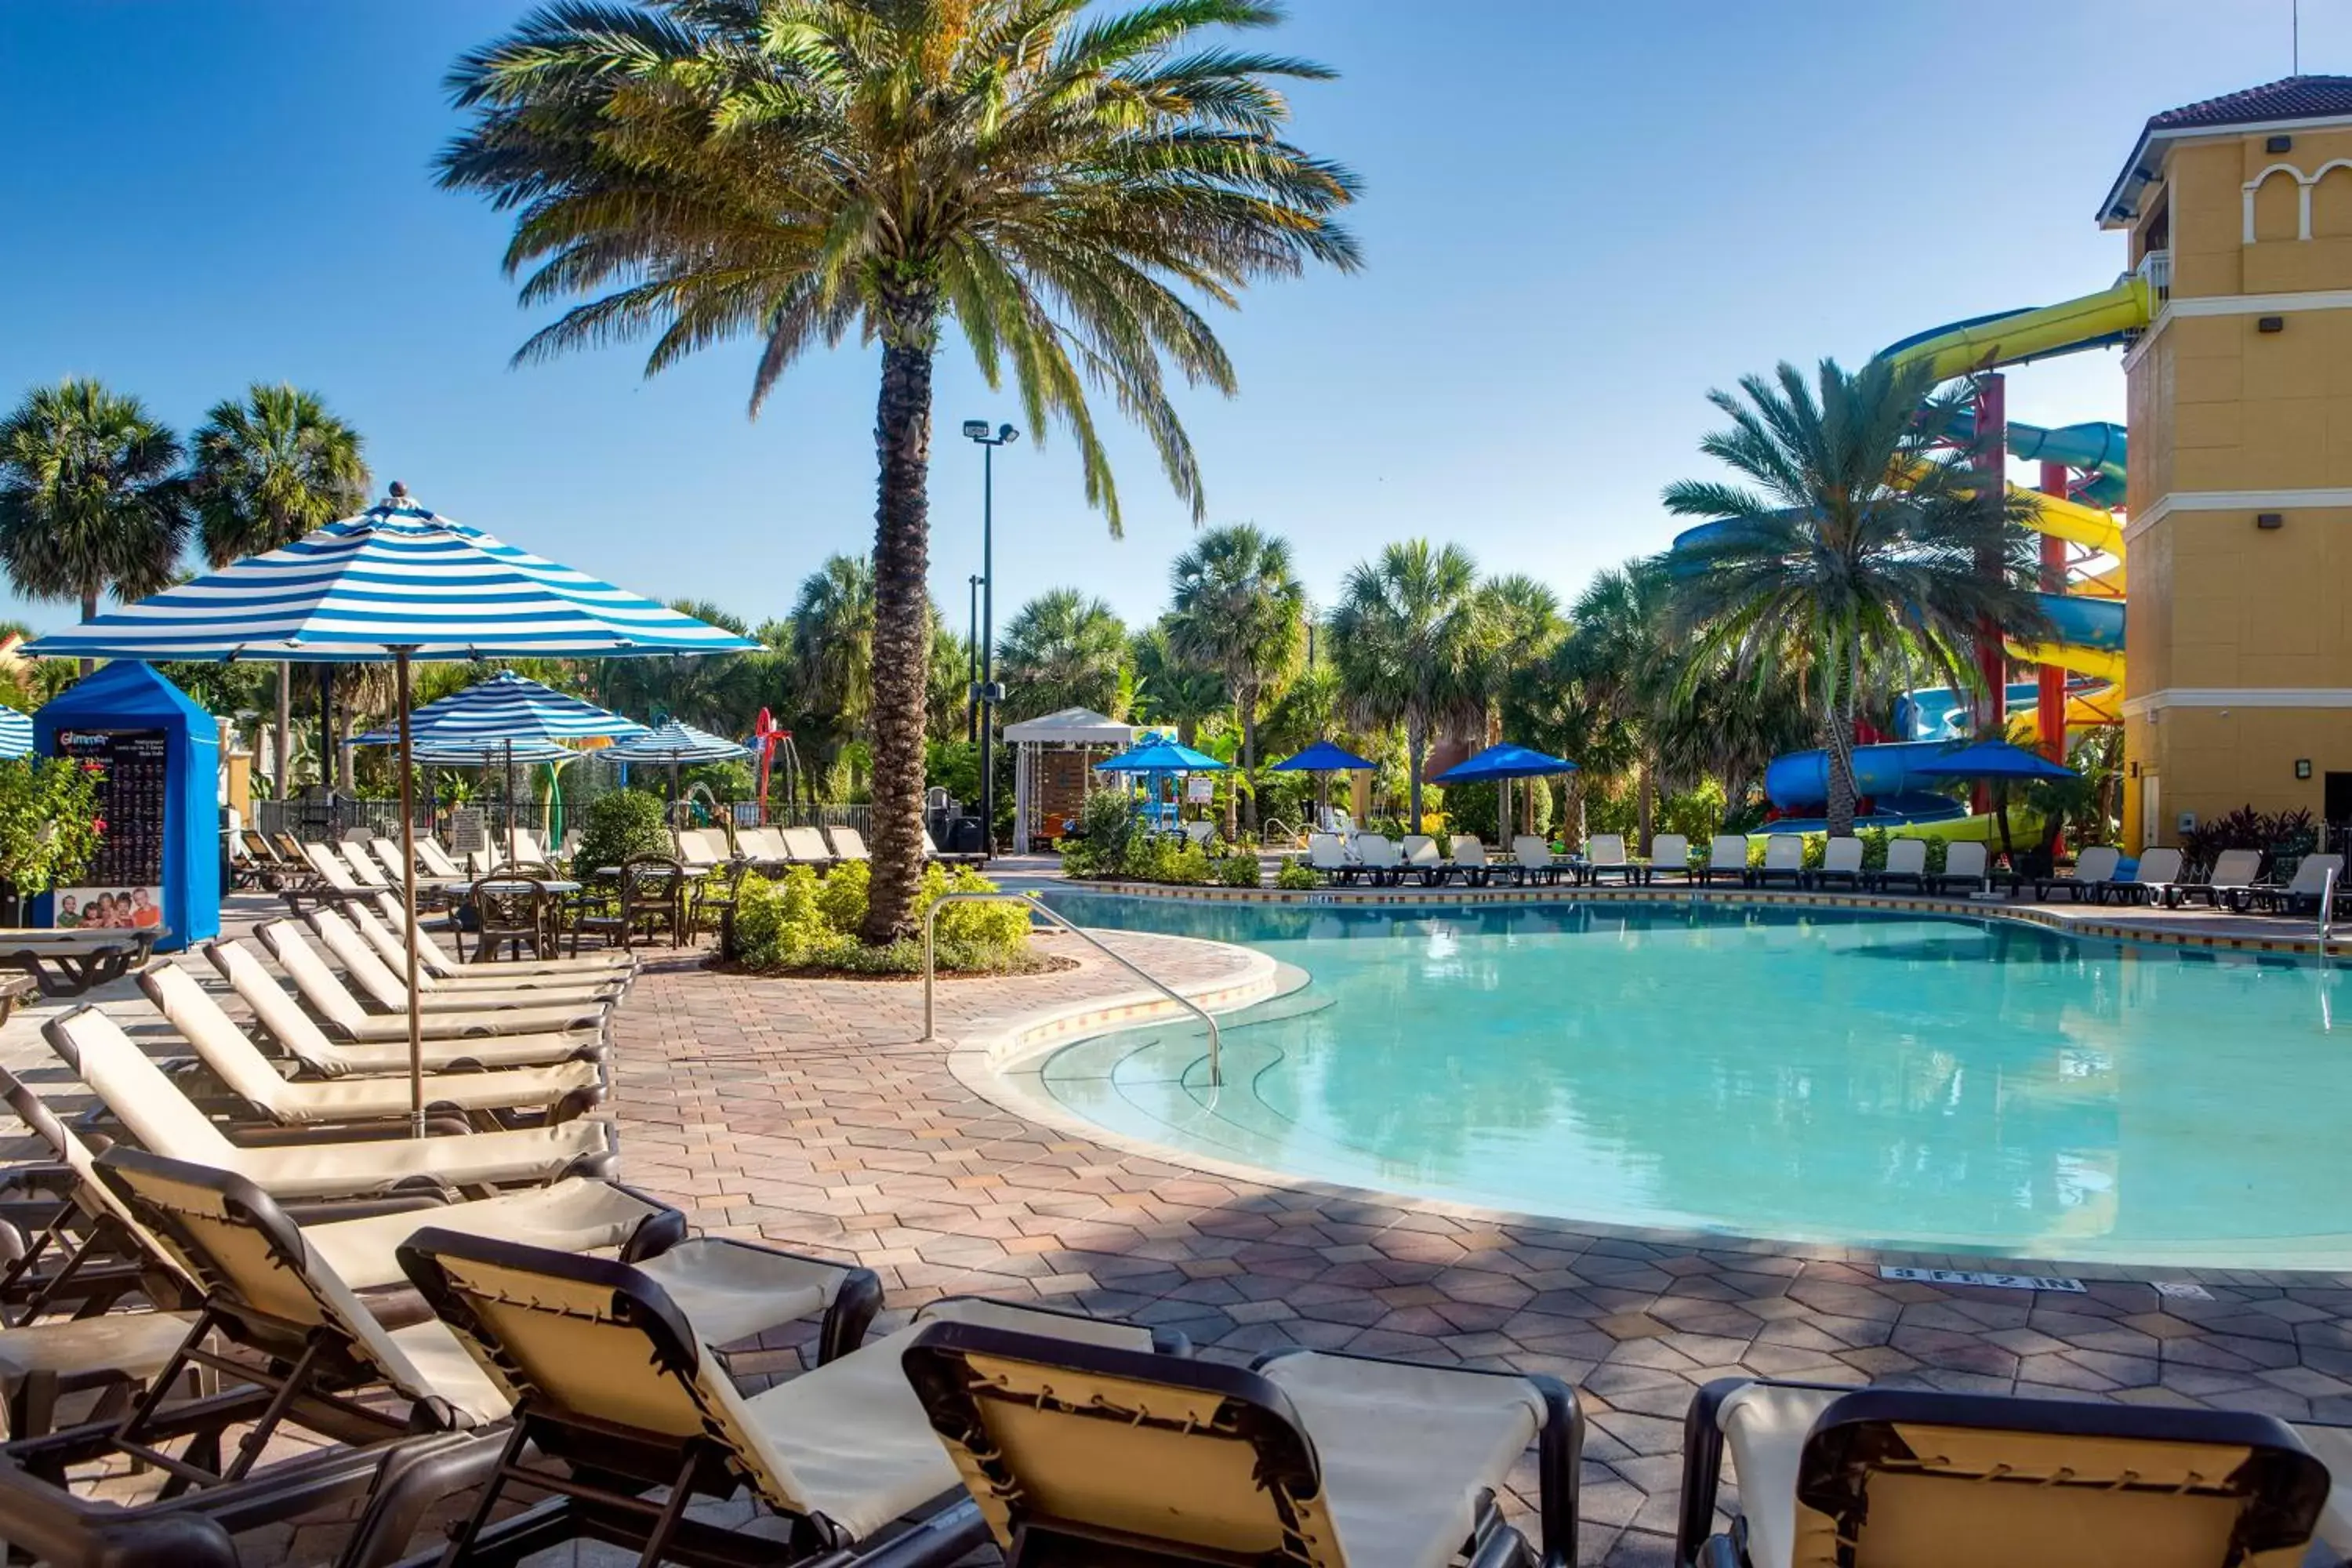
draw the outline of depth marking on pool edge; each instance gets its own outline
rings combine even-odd
[[[2072,1278],[1882,1265],[1878,1273],[1883,1279],[2054,1292],[2086,1293],[2081,1280]]]

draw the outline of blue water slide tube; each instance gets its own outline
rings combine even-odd
[[[2126,604],[2122,600],[2068,595],[2035,595],[2042,612],[2052,626],[2055,642],[2110,651],[2125,648]]]
[[[1911,821],[1965,815],[1965,807],[1937,791],[1948,781],[1916,776],[1910,771],[1950,752],[1947,740],[1855,746],[1853,752],[1857,795],[1873,798],[1884,814]],[[1819,749],[1785,754],[1768,764],[1765,790],[1773,805],[1785,812],[1820,807],[1828,798],[1829,763],[1826,752]]]

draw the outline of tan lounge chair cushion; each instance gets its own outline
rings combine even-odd
[[[280,1198],[366,1194],[425,1182],[449,1186],[546,1184],[556,1180],[582,1160],[611,1152],[610,1129],[604,1122],[583,1120],[555,1126],[437,1137],[233,1150],[226,1159],[213,1160]]]
[[[144,1381],[157,1374],[186,1337],[196,1318],[193,1312],[117,1312],[93,1318],[53,1321],[0,1330],[0,1387],[12,1396],[33,1375],[47,1373],[62,1379],[110,1369],[131,1380]]]
[[[302,1234],[315,1257],[355,1291],[406,1283],[394,1249],[417,1231],[428,1226],[579,1253],[608,1253],[621,1247],[657,1207],[608,1181],[573,1176],[541,1188],[502,1194],[492,1198],[302,1226]]]
[[[836,1295],[843,1276],[841,1268],[779,1254],[768,1248],[716,1237],[700,1237],[635,1265],[641,1273],[659,1283],[707,1345],[720,1348],[783,1322],[821,1312]],[[539,1246],[558,1246],[537,1236],[517,1235],[513,1239]]]
[[[1322,1469],[1325,1502],[1349,1568],[1441,1568],[1454,1561],[1475,1527],[1479,1493],[1502,1489],[1513,1467],[1541,1430],[1545,1407],[1532,1386],[1518,1379],[1301,1352],[1267,1361],[1260,1372],[1287,1394],[1316,1449]]]

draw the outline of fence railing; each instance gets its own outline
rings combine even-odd
[[[301,839],[337,839],[357,827],[389,837],[397,837],[400,813],[396,800],[337,796],[331,798],[261,799],[254,802],[254,826],[267,832],[288,832]],[[845,827],[869,836],[871,807],[866,804],[838,805],[784,804],[772,801],[766,820],[780,826]],[[509,826],[541,834],[549,827],[549,811],[541,801],[469,803],[467,808],[480,811],[487,832],[494,837],[506,834]],[[757,802],[738,802],[730,807],[736,826],[759,826],[761,821]],[[562,809],[567,827],[582,826],[589,803],[566,801]],[[431,806],[420,802],[415,820],[419,831],[434,832],[438,825]]]

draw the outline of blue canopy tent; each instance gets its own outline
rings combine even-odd
[[[157,949],[174,952],[220,933],[221,851],[218,785],[218,731],[215,720],[147,663],[120,659],[80,679],[32,716],[37,748],[43,755],[76,757],[106,769],[100,808],[108,819],[98,859],[80,874],[84,883],[43,894],[34,915],[37,922],[55,925],[68,898],[79,917],[103,898],[134,900],[142,894],[160,909],[155,921],[168,931]]]
[[[1952,778],[1956,780],[2019,781],[2069,779],[2081,777],[2077,771],[2003,740],[1992,739],[1959,747],[1948,754],[1911,767],[1915,775]],[[1995,808],[2004,855],[2014,855],[2006,791],[1996,795]]]
[[[1164,809],[1159,798],[1160,779],[1192,773],[1229,771],[1229,764],[1168,737],[1147,735],[1139,745],[1095,763],[1095,771],[1144,777],[1150,804],[1139,814],[1160,822]],[[1171,817],[1178,807],[1167,807],[1166,811]]]
[[[1506,784],[1510,780],[1548,776],[1579,770],[1575,763],[1507,742],[1486,749],[1427,782],[1441,785],[1478,783]],[[1497,830],[1507,828],[1509,819],[1507,796],[1498,798]]]
[[[1376,764],[1327,740],[1320,740],[1293,756],[1273,764],[1271,770],[1306,772],[1316,775],[1318,826],[1324,826],[1328,821],[1328,774],[1337,772],[1371,771]]]

